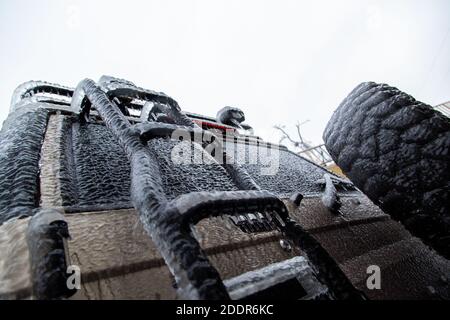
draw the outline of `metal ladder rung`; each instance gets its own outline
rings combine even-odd
[[[213,140],[214,135],[208,131],[198,128],[158,122],[146,122],[144,123],[140,123],[133,125],[133,129],[138,131],[140,135],[141,141],[146,142],[152,139],[159,138],[168,138],[172,136],[174,132],[181,133],[179,135],[188,134],[193,141],[197,137],[201,137],[203,142],[206,139],[211,139],[209,141]]]

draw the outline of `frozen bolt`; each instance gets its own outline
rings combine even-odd
[[[292,249],[292,247],[289,241],[284,239],[281,239],[280,241],[280,245],[283,250],[287,251],[291,251]]]
[[[299,206],[303,198],[303,195],[301,193],[297,192],[296,192],[291,195],[290,200],[295,204],[293,205]]]

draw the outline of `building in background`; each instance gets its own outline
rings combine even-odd
[[[450,101],[443,103],[435,106],[434,109],[439,111],[448,117],[450,117]]]

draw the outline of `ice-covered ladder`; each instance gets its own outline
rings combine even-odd
[[[207,217],[225,215],[236,215],[252,213],[262,213],[271,217],[284,237],[288,238],[306,254],[319,281],[327,287],[332,298],[341,299],[364,299],[362,292],[356,290],[336,263],[315,239],[291,218],[285,205],[280,199],[271,193],[260,188],[243,168],[237,165],[227,163],[227,154],[223,153],[225,169],[241,191],[209,192],[194,192],[180,196],[170,202],[165,195],[157,161],[147,146],[147,142],[151,139],[170,136],[173,130],[184,130],[189,134],[194,134],[201,129],[182,113],[176,101],[163,94],[136,87],[130,82],[107,77],[100,80],[98,86],[94,81],[86,79],[79,83],[72,97],[72,108],[80,111],[80,121],[88,121],[91,106],[95,108],[107,128],[111,131],[125,151],[131,165],[131,199],[146,230],[150,235],[176,280],[180,297],[190,299],[230,299],[229,294],[217,271],[211,264],[193,234],[191,229],[194,224]],[[121,97],[136,98],[168,105],[171,118],[175,120],[176,125],[150,122],[132,125],[122,113],[114,100]],[[210,133],[201,132],[206,135]]]

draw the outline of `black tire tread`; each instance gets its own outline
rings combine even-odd
[[[330,154],[335,162],[352,181],[359,188],[375,203],[395,219],[403,223],[407,229],[449,260],[450,253],[450,119],[434,109],[393,87],[372,82],[367,82],[359,85],[344,99],[332,116],[324,132],[323,139]]]

